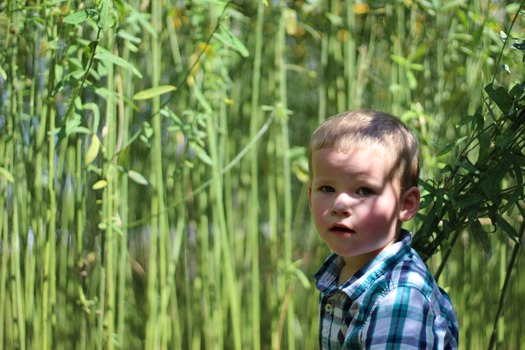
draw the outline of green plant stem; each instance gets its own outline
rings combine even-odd
[[[118,175],[114,166],[110,162],[111,156],[115,153],[116,145],[116,139],[118,131],[118,126],[115,114],[116,106],[116,102],[115,95],[109,94],[106,101],[107,105],[106,109],[105,126],[107,133],[104,140],[104,147],[106,154],[106,163],[104,167],[104,173],[106,176],[107,186],[104,190],[103,205],[103,220],[105,224],[104,239],[104,246],[105,250],[102,251],[103,268],[105,280],[101,281],[101,284],[105,284],[105,304],[100,304],[104,311],[102,317],[106,328],[102,330],[106,342],[105,347],[110,350],[114,349],[116,344],[115,335],[115,321],[117,308],[116,301],[117,288],[116,284],[117,276],[118,248],[118,233],[116,229],[117,221],[118,217],[117,212],[119,194]],[[115,66],[112,64],[107,64],[107,71],[108,76],[107,83],[107,87],[108,91],[112,92],[116,90],[115,81]],[[115,47],[113,31],[110,27],[106,29],[107,41],[107,49],[112,53]]]
[[[512,36],[511,35],[512,28],[514,28],[517,19],[520,17],[522,9],[525,4],[525,1],[521,1],[518,10],[517,10],[513,19],[506,33],[507,34],[507,38],[505,39],[503,43],[503,47],[501,49],[497,58],[496,63],[494,66],[495,71],[494,71],[492,79],[492,83],[494,83],[497,76],[498,71],[501,69],[500,63],[502,59],[505,48],[509,40]]]
[[[48,164],[47,165],[48,172],[47,176],[48,210],[46,214],[45,237],[44,267],[42,302],[42,337],[41,346],[45,349],[51,349],[53,336],[53,322],[54,306],[55,302],[53,298],[55,294],[55,275],[56,267],[55,252],[56,242],[55,238],[56,230],[57,208],[55,185],[55,157],[56,153],[55,142],[55,129],[56,111],[53,105],[53,101],[48,100],[47,107],[47,144],[48,148],[47,157]],[[48,91],[52,91],[54,84],[54,79],[55,67],[51,64],[48,85]]]
[[[224,285],[225,291],[225,295],[228,299],[231,316],[231,322],[233,342],[234,349],[238,350],[242,349],[242,338],[241,331],[242,327],[241,318],[241,301],[239,297],[238,281],[237,281],[234,260],[235,256],[232,250],[230,238],[232,235],[227,231],[227,227],[224,206],[223,191],[222,193],[223,184],[222,177],[213,182],[210,188],[210,197],[214,202],[216,223],[221,247],[223,272],[225,279]],[[219,154],[213,120],[210,116],[207,120],[207,129],[209,141],[210,155],[213,161],[212,173],[217,173],[219,170],[217,166],[219,163]]]
[[[150,269],[148,276],[148,300],[150,304],[148,319],[147,346],[151,348],[167,347],[168,336],[167,329],[167,310],[159,310],[157,299],[167,293],[167,273],[166,268],[169,263],[167,257],[168,242],[167,235],[169,231],[164,192],[163,165],[162,138],[162,122],[161,115],[157,113],[151,119],[153,131],[151,164],[152,174],[153,196],[151,200],[151,242],[148,268]],[[152,87],[160,86],[161,66],[161,43],[159,39],[162,30],[161,11],[163,5],[159,2],[154,2],[151,9],[154,28],[157,36],[152,36],[150,41],[152,58]],[[159,95],[152,100],[154,111],[160,111],[161,105]]]
[[[117,305],[118,314],[117,325],[117,332],[121,347],[126,348],[126,316],[130,313],[126,305],[126,288],[128,280],[127,275],[130,259],[128,249],[129,240],[128,238],[129,232],[126,226],[122,224],[121,228],[122,232],[119,236],[118,270]],[[124,106],[123,96],[133,96],[133,88],[132,84],[123,84],[131,79],[131,73],[121,71],[117,73],[116,82],[119,99],[118,104],[119,125],[123,135],[121,135],[123,144],[128,141],[128,132],[132,115],[130,108]],[[129,220],[129,196],[128,191],[129,181],[127,176],[120,177],[119,197],[120,199],[118,204],[121,222],[126,224]],[[129,61],[129,51],[125,48],[122,57]]]
[[[9,265],[8,254],[1,254],[0,279],[0,295],[3,297],[0,297],[0,324],[7,326],[3,327],[0,327],[0,344],[7,344],[9,339],[6,339],[4,332],[5,329],[9,327],[6,321],[6,301],[8,300],[6,291],[6,285],[9,278]],[[8,242],[8,225],[7,210],[3,210],[5,211],[0,212],[0,230],[3,243],[4,242]],[[6,201],[5,194],[7,189],[3,182],[0,188],[1,192],[1,201],[2,207],[6,208]]]
[[[356,26],[356,21],[354,11],[353,12],[354,1],[348,1],[346,8],[346,13],[347,21],[345,30],[348,34],[349,38],[343,41],[345,62],[344,67],[346,74],[347,97],[346,109],[354,109],[361,104],[357,97],[358,96],[357,92],[359,88],[359,83],[357,80],[357,74],[359,70],[355,68],[358,67],[356,54],[357,50],[357,46],[353,32],[354,33]]]
[[[286,38],[286,19],[282,12],[284,5],[281,9],[281,15],[277,34],[276,57],[276,65],[279,73],[278,80],[279,93],[278,98],[280,106],[277,107],[277,111],[281,129],[279,151],[278,153],[281,158],[282,166],[282,197],[283,209],[282,218],[284,245],[283,250],[283,270],[292,263],[292,209],[291,169],[289,155],[289,140],[288,119],[287,86],[285,50],[286,46],[285,42]],[[293,330],[294,312],[294,305],[293,296],[291,296],[290,302],[282,305],[283,308],[287,304],[287,323],[286,323],[288,342],[287,349],[295,349],[295,339]],[[286,295],[286,291],[290,282],[289,276],[284,276],[285,280],[282,287],[284,288],[281,295]]]
[[[252,322],[252,349],[259,350],[261,343],[260,289],[259,242],[259,203],[259,183],[258,148],[255,143],[252,150],[252,155],[250,163],[251,167],[250,169],[251,179],[249,215],[250,225],[249,235],[251,260],[251,295],[252,299],[251,304],[252,308],[251,312]],[[251,110],[250,139],[255,139],[261,121],[259,103],[260,94],[261,72],[263,37],[264,11],[264,5],[261,0],[258,5],[257,10],[255,48],[252,83]]]
[[[515,242],[510,260],[507,266],[506,271],[504,283],[501,289],[498,304],[497,310],[494,319],[493,328],[489,342],[488,350],[494,349],[496,342],[498,326],[499,319],[504,307],[505,299],[507,292],[509,288],[511,276],[518,257],[521,246],[521,244],[525,238],[525,223],[522,223],[520,230],[521,233],[519,242]],[[521,210],[522,217],[525,213],[525,210]]]

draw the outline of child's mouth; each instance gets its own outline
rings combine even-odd
[[[330,228],[331,233],[332,232],[338,234],[351,234],[355,233],[355,231],[343,225],[335,225]]]

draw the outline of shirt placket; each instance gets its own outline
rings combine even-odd
[[[342,320],[340,317],[336,317],[336,309],[340,303],[341,293],[337,291],[330,295],[325,297],[323,305],[323,309],[322,326],[321,330],[322,334],[322,349],[341,349],[341,345],[337,337],[342,325],[341,324]]]

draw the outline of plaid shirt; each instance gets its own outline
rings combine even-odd
[[[449,297],[437,284],[420,257],[411,247],[411,233],[402,229],[399,241],[383,251],[342,285],[337,285],[339,273],[344,264],[343,258],[334,254],[329,256],[321,268],[314,276],[317,286],[321,293],[320,300],[320,349],[458,349],[458,323]]]

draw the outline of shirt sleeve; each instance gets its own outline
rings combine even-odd
[[[401,286],[392,290],[382,297],[374,307],[362,330],[361,337],[363,349],[434,349],[436,344],[435,321],[435,313],[429,301],[418,288],[410,286]]]

